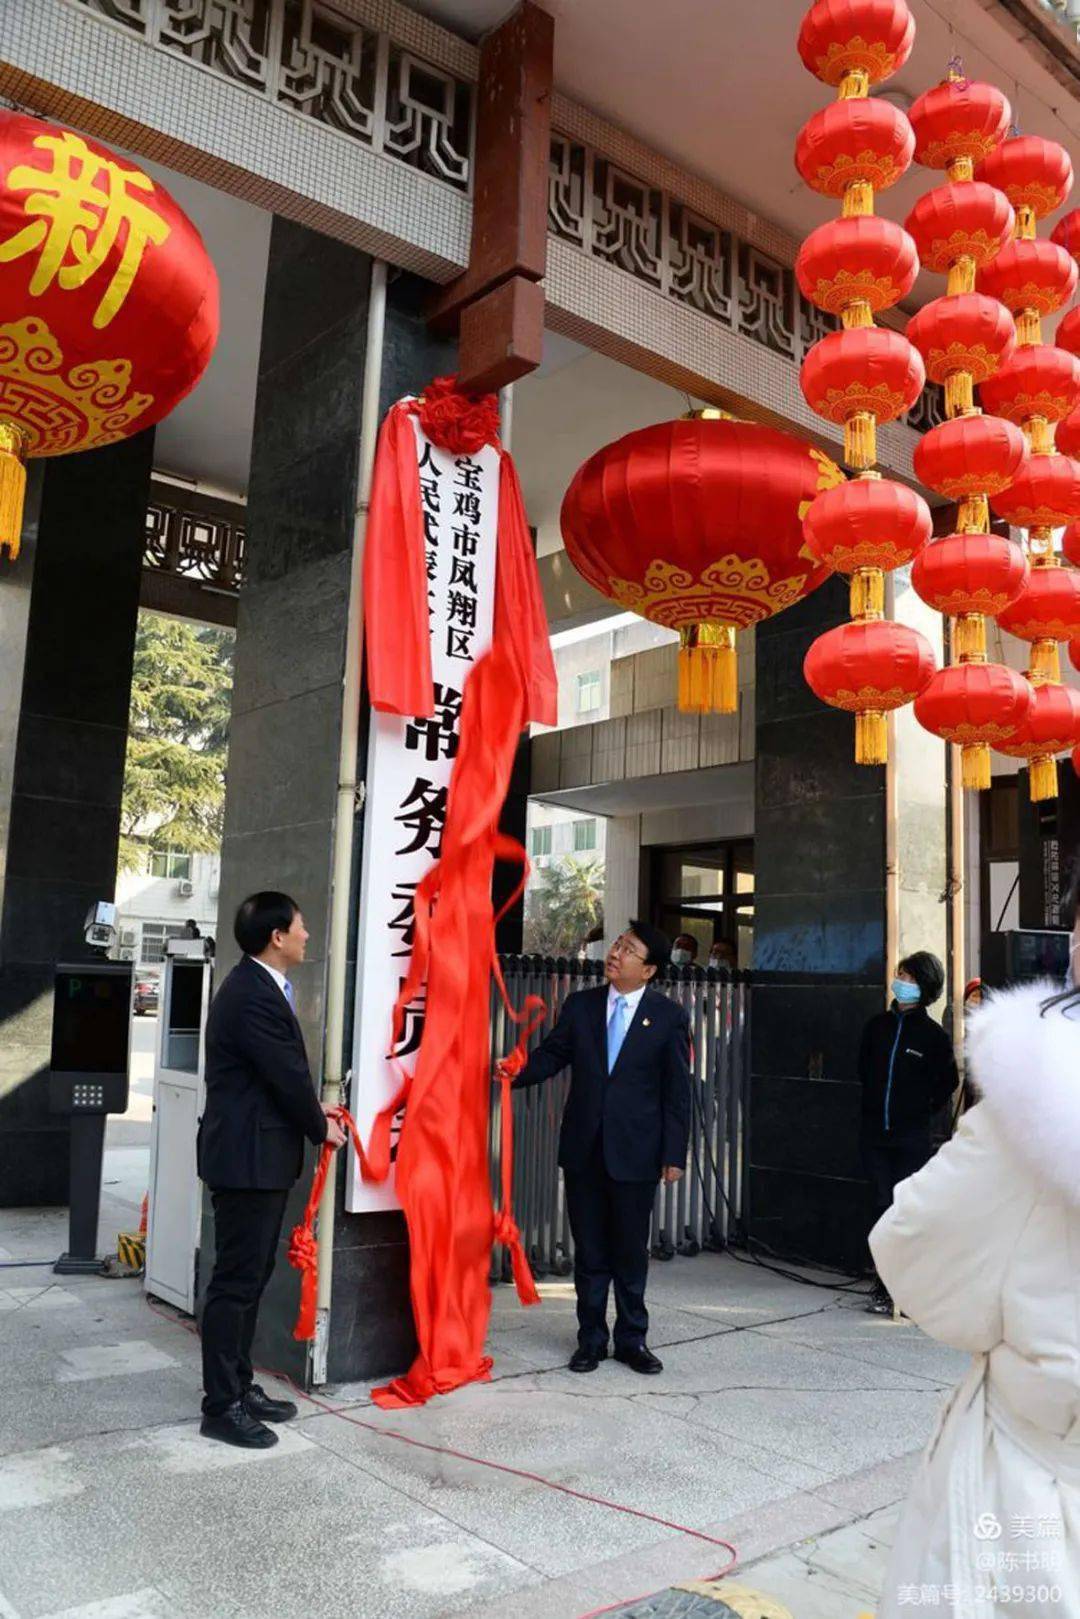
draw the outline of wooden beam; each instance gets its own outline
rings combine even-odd
[[[459,374],[463,388],[488,391],[508,384],[539,363],[543,324],[543,297],[540,285],[546,272],[547,205],[554,28],[552,17],[531,0],[526,0],[481,46],[474,166],[474,195],[470,263],[465,273],[438,294],[428,313],[436,330],[460,331]]]

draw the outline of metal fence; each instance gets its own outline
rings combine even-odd
[[[749,983],[709,970],[688,967],[653,985],[688,1010],[692,1036],[692,1117],[685,1176],[672,1186],[659,1186],[653,1213],[652,1244],[654,1257],[669,1258],[723,1245],[743,1220],[745,1208],[745,1151],[749,1061]],[[557,1158],[559,1129],[570,1076],[564,1072],[546,1083],[514,1092],[514,1214],[536,1275],[567,1275],[572,1267],[572,1242]],[[510,1002],[520,1008],[528,995],[540,995],[548,1006],[548,1019],[529,1044],[533,1047],[551,1027],[568,995],[603,983],[602,963],[511,955],[501,960]],[[496,990],[492,996],[492,1058],[508,1054],[519,1035]],[[498,1186],[501,1164],[499,1101],[493,1108],[490,1157],[494,1188]],[[510,1280],[509,1259],[502,1256],[497,1279]]]

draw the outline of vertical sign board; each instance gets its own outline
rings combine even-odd
[[[393,1009],[408,969],[413,936],[413,901],[417,885],[439,854],[449,783],[458,746],[462,695],[467,674],[492,641],[500,464],[498,451],[487,445],[473,455],[454,455],[429,443],[415,421],[429,591],[434,717],[415,720],[373,711],[368,752],[350,1105],[362,1140],[368,1141],[375,1116],[399,1090],[401,1075],[414,1070],[424,1019],[424,991],[406,1010],[403,1031],[389,1060]],[[350,1151],[345,1207],[353,1213],[398,1208],[393,1169],[383,1185],[366,1184]],[[367,614],[379,614],[380,603],[368,602]],[[400,1120],[392,1132],[394,1157]]]

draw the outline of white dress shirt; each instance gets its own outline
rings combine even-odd
[[[287,1001],[288,997],[285,986],[287,982],[286,976],[277,969],[258,957],[249,957],[271,977]]]
[[[607,1007],[607,1019],[609,1023],[614,1012],[616,1001],[621,998],[627,1003],[626,1027],[627,1031],[635,1016],[641,1000],[647,986],[643,985],[640,989],[624,995],[620,995],[613,985],[609,985],[609,993]]]

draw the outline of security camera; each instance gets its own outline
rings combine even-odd
[[[117,906],[111,902],[100,901],[91,905],[87,913],[84,925],[84,936],[87,944],[98,948],[107,949],[115,942]]]

